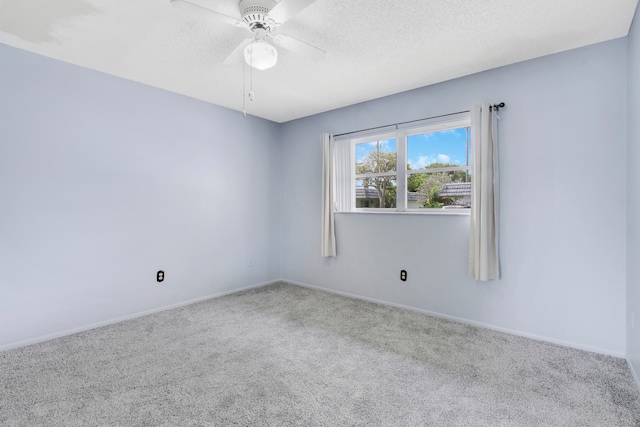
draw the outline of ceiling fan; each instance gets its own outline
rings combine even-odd
[[[282,0],[278,2],[271,0],[240,0],[238,7],[240,18],[231,17],[208,8],[195,4],[188,0],[171,0],[171,4],[178,8],[205,15],[240,28],[244,28],[253,33],[253,37],[243,40],[222,63],[227,65],[239,62],[243,56],[248,65],[261,71],[272,67],[277,63],[278,51],[269,41],[283,48],[305,57],[313,59],[320,59],[324,57],[325,51],[289,36],[277,32],[278,27],[316,0]]]

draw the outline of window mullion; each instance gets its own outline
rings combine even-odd
[[[414,174],[433,173],[442,172],[459,171],[463,171],[470,170],[473,168],[470,166],[458,166],[454,167],[434,168],[419,169],[415,170],[411,170],[408,174]]]
[[[397,171],[392,171],[388,172],[371,173],[359,174],[355,174],[355,177],[358,178],[379,177],[394,176],[398,175],[397,174]]]
[[[397,149],[396,154],[396,165],[397,175],[396,182],[397,186],[396,193],[396,205],[398,211],[407,211],[407,175],[406,171],[407,159],[407,135],[405,130],[399,130],[397,134],[396,145]]]

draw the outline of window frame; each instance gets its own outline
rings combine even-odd
[[[468,171],[473,175],[473,165],[471,161],[471,152],[469,152],[469,165],[452,167],[429,169],[425,168],[408,171],[407,166],[408,137],[412,136],[462,128],[468,128],[468,137],[469,151],[471,147],[471,114],[467,112],[430,120],[408,126],[398,127],[394,131],[384,130],[376,133],[368,132],[366,136],[359,136],[353,137],[349,140],[351,156],[352,179],[349,190],[352,196],[351,210],[345,212],[388,214],[466,215],[470,214],[470,209],[415,208],[408,208],[407,177],[412,174],[446,172],[460,170]],[[356,174],[356,145],[363,143],[394,138],[396,141],[396,171],[388,172],[364,174]],[[356,184],[358,176],[396,176],[396,208],[356,208]]]

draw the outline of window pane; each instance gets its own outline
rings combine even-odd
[[[436,168],[454,166],[469,166],[471,158],[468,127],[454,129],[408,136],[407,141],[407,169],[412,170],[428,168]]]
[[[379,140],[355,144],[356,160],[356,174],[375,173],[390,172],[396,170],[396,138]]]
[[[386,176],[384,177],[375,177],[356,179],[356,195],[355,206],[357,208],[396,208],[396,176]]]
[[[447,209],[464,208],[470,207],[471,201],[471,178],[470,171],[450,171],[425,174],[412,174],[407,177],[407,206],[409,209],[426,208],[443,208]]]

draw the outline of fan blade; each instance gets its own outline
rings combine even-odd
[[[250,38],[242,41],[231,53],[223,62],[223,65],[231,65],[235,64],[244,60],[244,51],[245,47],[249,45],[254,39]]]
[[[326,53],[325,51],[301,41],[289,36],[283,34],[279,34],[272,37],[275,44],[309,59],[323,59]]]
[[[236,18],[231,17],[220,13],[211,9],[206,8],[195,4],[185,0],[171,0],[171,4],[175,7],[184,10],[194,13],[203,15],[210,16],[220,21],[236,26],[246,26],[243,22]]]
[[[274,6],[267,15],[279,24],[283,23],[316,1],[317,0],[282,0]]]

